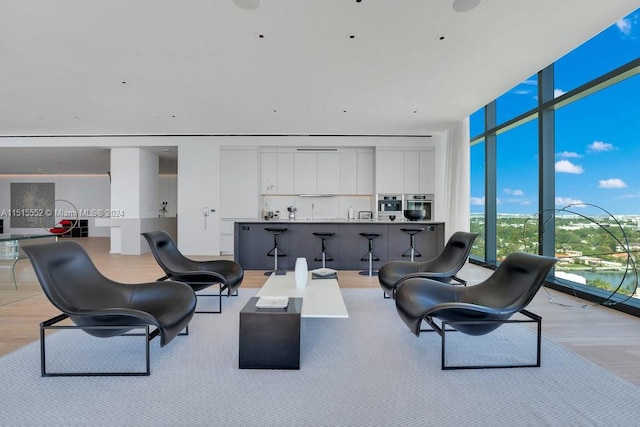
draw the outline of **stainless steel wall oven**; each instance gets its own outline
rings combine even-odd
[[[433,194],[405,194],[404,197],[404,210],[425,210],[425,215],[424,220],[428,221],[432,220],[433,210]]]

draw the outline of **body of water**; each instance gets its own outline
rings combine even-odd
[[[614,288],[618,287],[624,275],[624,271],[601,271],[579,270],[580,271],[571,270],[569,271],[562,271],[564,272],[574,274],[583,277],[587,280],[588,285],[590,280],[600,279],[610,284]],[[629,290],[633,290],[635,286],[635,276],[632,271],[629,271],[624,279],[623,287]]]

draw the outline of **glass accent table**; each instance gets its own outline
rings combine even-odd
[[[10,265],[14,287],[17,289],[17,283],[15,273],[15,267],[18,261],[28,258],[19,250],[21,245],[28,241],[31,242],[42,239],[50,238],[57,242],[57,236],[52,234],[0,234],[0,261],[9,261],[13,263]]]

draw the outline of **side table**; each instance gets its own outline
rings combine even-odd
[[[290,298],[287,308],[258,308],[254,305],[260,298],[252,297],[240,312],[239,333],[239,369],[300,369],[300,324],[302,304],[302,298]]]

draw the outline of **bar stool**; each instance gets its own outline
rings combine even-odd
[[[279,228],[273,227],[275,228],[265,228],[265,231],[269,232],[273,234],[274,244],[273,248],[267,253],[267,256],[274,256],[274,271],[268,271],[263,274],[269,275],[278,271],[278,257],[286,256],[285,252],[279,252],[279,243],[278,239],[280,234],[288,230],[287,228]]]
[[[321,246],[322,252],[321,257],[317,257],[313,260],[318,261],[322,261],[322,268],[326,268],[326,261],[333,261],[333,258],[327,257],[326,250],[326,240],[331,237],[335,235],[335,233],[329,232],[314,232],[313,235],[321,239]]]
[[[422,228],[401,228],[401,231],[408,233],[410,237],[410,246],[408,250],[403,253],[402,257],[406,257],[410,256],[410,261],[413,262],[415,257],[419,257],[423,256],[415,249],[415,235],[425,230]]]
[[[373,276],[378,274],[378,272],[372,270],[372,262],[381,260],[373,254],[373,240],[381,235],[380,233],[358,233],[362,236],[368,239],[368,251],[366,255],[361,258],[361,261],[368,261],[369,265],[368,271],[360,271],[359,274],[364,275]]]

